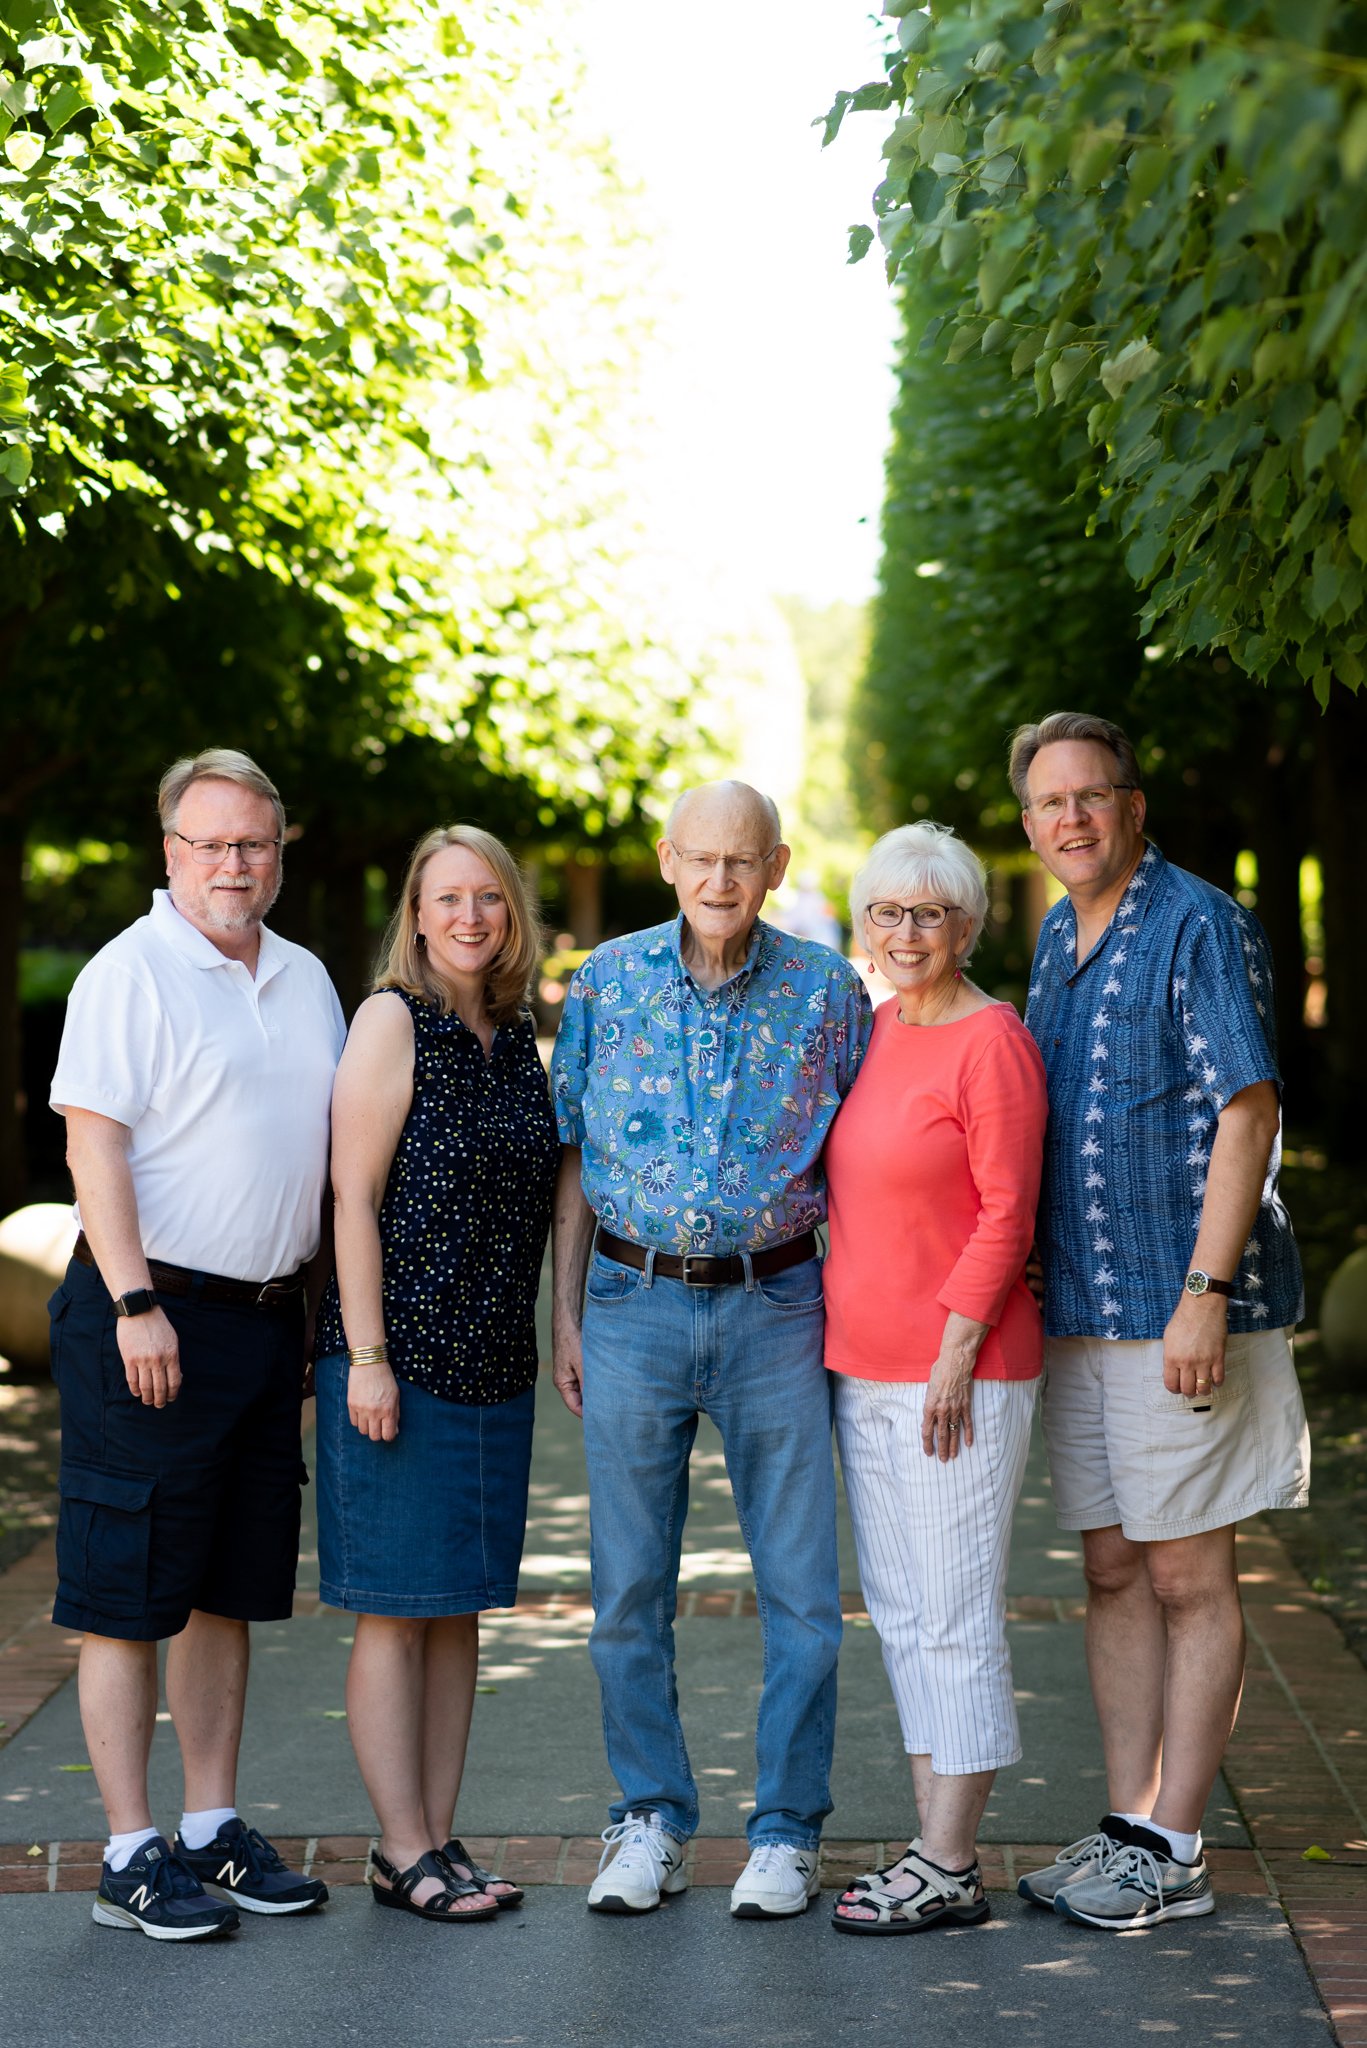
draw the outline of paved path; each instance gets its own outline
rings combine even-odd
[[[523,1913],[453,1933],[374,1914],[362,1882],[372,1823],[341,1718],[350,1622],[303,1591],[294,1623],[258,1629],[241,1808],[335,1887],[328,1912],[306,1922],[250,1921],[232,1942],[169,1950],[93,1928],[88,1915],[103,1831],[70,1681],[76,1645],[46,1621],[52,1562],[47,1545],[0,1579],[0,1891],[6,2037],[17,2042],[103,2043],[115,2014],[136,2015],[188,2044],[277,2040],[287,2030],[416,2043],[636,2044],[681,2034],[720,2044],[852,2042],[931,2025],[940,2043],[1090,2045],[1113,2027],[1180,2036],[1184,2048],[1224,2042],[1278,2048],[1367,2044],[1367,1675],[1299,1577],[1267,1522],[1249,1524],[1240,1546],[1250,1625],[1249,1678],[1241,1724],[1205,1823],[1222,1907],[1216,1916],[1116,1939],[1028,1910],[1013,1897],[1014,1876],[1093,1824],[1105,1801],[1099,1751],[1084,1682],[1077,1541],[1056,1533],[1041,1459],[1032,1460],[1012,1552],[1011,1632],[1027,1759],[1000,1777],[983,1830],[994,1917],[987,1927],[892,1944],[836,1937],[822,1908],[780,1925],[731,1922],[723,1891],[743,1862],[760,1657],[753,1596],[716,1437],[705,1424],[695,1453],[679,1638],[680,1693],[705,1811],[692,1854],[693,1890],[643,1921],[602,1921],[582,1911],[611,1785],[602,1759],[596,1694],[583,1645],[588,1625],[584,1476],[577,1428],[547,1387],[541,1404],[522,1605],[484,1623],[484,1656],[460,1826],[473,1848],[534,1888]],[[908,1778],[875,1639],[862,1609],[847,1527],[841,1529],[847,1624],[826,1879],[833,1886],[905,1841],[911,1821]],[[180,1808],[174,1745],[167,1727],[153,1746],[156,1812],[169,1831]],[[170,2004],[157,2005],[166,1972],[175,1972]],[[317,1586],[311,1551],[300,1583]]]

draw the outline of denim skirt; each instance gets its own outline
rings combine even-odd
[[[401,1380],[399,1434],[391,1443],[376,1443],[356,1430],[347,1415],[347,1356],[335,1353],[317,1365],[317,1491],[321,1600],[345,1611],[425,1619],[513,1605],[525,1532],[535,1389],[491,1407],[454,1403]]]

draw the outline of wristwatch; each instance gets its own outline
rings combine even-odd
[[[122,1317],[134,1317],[150,1312],[158,1303],[157,1295],[150,1289],[130,1290],[113,1300],[113,1308],[116,1315]]]
[[[1201,1296],[1211,1292],[1233,1299],[1235,1289],[1235,1283],[1217,1279],[1199,1269],[1193,1269],[1187,1273],[1184,1284],[1186,1291],[1193,1296]]]

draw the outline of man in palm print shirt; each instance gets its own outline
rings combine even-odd
[[[589,1906],[603,1912],[645,1912],[684,1886],[683,1846],[698,1824],[698,1799],[677,1710],[672,1634],[691,1449],[701,1411],[721,1430],[736,1508],[751,1555],[766,1646],[749,1863],[732,1894],[732,1911],[751,1918],[801,1913],[816,1888],[820,1826],[826,1814],[841,1625],[820,1264],[813,1229],[826,1215],[819,1153],[833,1115],[852,1084],[869,1035],[871,1008],[855,971],[830,948],[770,928],[757,914],[790,859],[773,802],[742,783],[726,782],[687,792],[675,806],[657,852],[681,913],[673,921],[598,948],[571,983],[551,1074],[564,1151],[555,1212],[554,1380],[568,1406],[583,1416],[590,1491],[595,1621],[589,1645],[602,1690],[608,1758],[621,1788]]]
[[[1116,725],[1083,714],[1058,713],[1015,734],[1010,774],[1033,850],[1068,893],[1041,926],[1026,1017],[1046,1064],[1050,1112],[1038,1230],[1046,1290],[1044,1426],[1060,1527],[1083,1532],[1089,1673],[1103,1735],[1111,1812],[1049,1867],[1020,1879],[1022,1895],[1086,1924],[1114,1930],[1213,1910],[1199,1828],[1240,1700],[1244,1638],[1233,1545],[1237,1520],[1264,1509],[1303,1506],[1308,1494],[1308,1439],[1289,1338],[1302,1309],[1299,1255],[1277,1188],[1280,1086],[1273,1043],[1271,962],[1258,921],[1223,892],[1170,864],[1144,835],[1145,805],[1134,748]]]

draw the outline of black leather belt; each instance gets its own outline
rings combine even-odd
[[[215,1275],[197,1275],[190,1270],[149,1260],[148,1265],[153,1290],[158,1293],[193,1297],[205,1304],[248,1306],[264,1309],[291,1306],[303,1295],[305,1273],[301,1267],[294,1274],[264,1283],[237,1280]],[[96,1268],[96,1261],[83,1231],[78,1237],[72,1253],[77,1261],[90,1268]]]
[[[653,1272],[660,1277],[682,1280],[686,1285],[708,1287],[742,1284],[747,1280],[745,1263],[740,1255],[716,1256],[697,1254],[678,1255],[656,1251]],[[809,1230],[778,1245],[749,1254],[751,1272],[758,1277],[782,1271],[816,1256],[817,1244],[814,1232]],[[648,1248],[598,1228],[595,1248],[610,1260],[642,1271],[647,1266]]]

